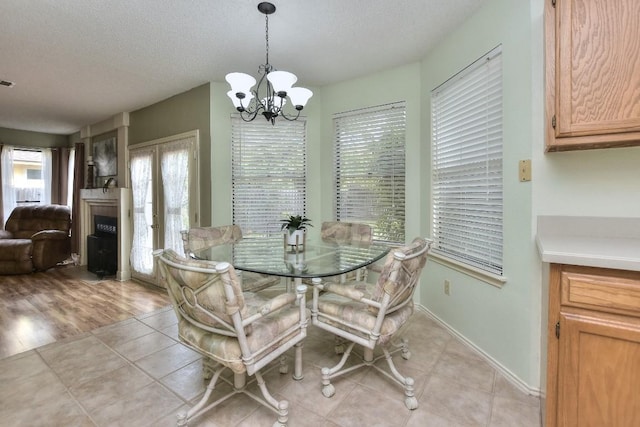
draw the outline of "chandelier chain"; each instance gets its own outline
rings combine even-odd
[[[265,31],[266,51],[266,65],[269,65],[269,35],[268,14],[265,14]]]

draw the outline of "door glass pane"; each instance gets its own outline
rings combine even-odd
[[[152,228],[153,222],[153,194],[152,165],[153,155],[151,151],[143,151],[141,152],[132,152],[131,157],[131,178],[133,194],[133,238],[131,254],[131,264],[133,271],[140,273],[149,275],[153,274],[153,258],[152,253],[154,249]]]
[[[163,144],[160,148],[162,181],[164,200],[164,248],[173,250],[179,253],[183,253],[183,245],[180,230],[189,230],[189,148],[193,138],[189,138],[168,144]]]

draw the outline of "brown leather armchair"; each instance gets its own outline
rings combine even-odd
[[[61,205],[34,205],[30,206],[19,206],[14,209],[6,222],[4,231],[0,231],[0,274],[19,274],[28,273],[34,270],[44,271],[69,258],[71,254],[71,241],[70,237],[71,219],[69,207]]]

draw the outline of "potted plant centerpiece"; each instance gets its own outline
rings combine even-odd
[[[281,231],[287,230],[285,237],[287,245],[298,247],[304,245],[305,234],[307,227],[312,227],[311,220],[301,215],[291,215],[286,219],[281,220]]]

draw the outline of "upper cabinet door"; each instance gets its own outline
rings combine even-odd
[[[547,151],[553,151],[635,145],[640,145],[640,26],[637,21],[640,14],[640,0],[554,0],[547,0],[545,20],[546,35],[547,129]]]

